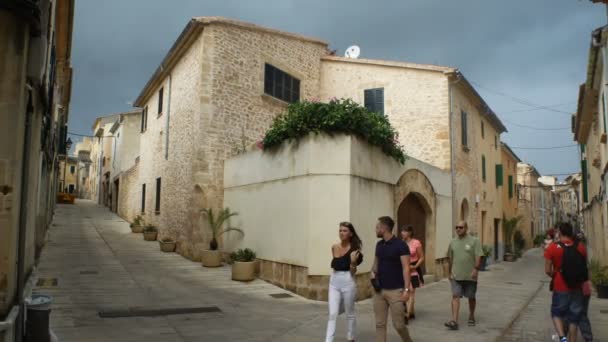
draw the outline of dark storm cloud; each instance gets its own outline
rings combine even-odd
[[[466,0],[419,0],[353,1],[221,0],[217,1],[189,0],[158,1],[154,0],[79,0],[76,5],[73,51],[74,80],[70,124],[70,131],[88,133],[95,117],[114,112],[130,109],[130,105],[190,18],[196,16],[218,15],[249,21],[262,25],[321,38],[327,41],[341,53],[348,45],[357,44],[362,47],[362,57],[409,61],[458,67],[472,81],[480,85],[479,92],[504,121],[509,130],[502,138],[514,147],[567,145],[573,143],[570,131],[541,131],[513,126],[509,123],[549,128],[569,127],[569,115],[543,110],[516,113],[511,111],[531,108],[495,93],[499,92],[545,105],[564,104],[555,108],[569,112],[574,111],[578,85],[584,81],[590,34],[593,29],[606,23],[606,11],[604,6],[578,0],[514,0],[510,1]],[[560,150],[515,150],[521,158],[534,164],[544,173],[562,173],[576,170],[578,166],[576,148]]]

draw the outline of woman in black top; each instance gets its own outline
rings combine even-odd
[[[341,311],[345,311],[347,316],[347,341],[355,341],[356,321],[354,305],[357,294],[357,288],[354,278],[357,266],[362,263],[363,257],[361,253],[362,243],[352,224],[348,222],[343,222],[339,224],[339,234],[340,242],[332,246],[332,258],[331,266],[333,270],[330,280],[328,295],[329,311],[329,316],[326,337],[326,342],[330,342],[334,340],[337,316]]]

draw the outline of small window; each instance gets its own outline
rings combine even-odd
[[[497,150],[498,144],[498,136],[496,135],[495,134],[494,141],[495,150]]]
[[[73,194],[75,189],[75,185],[73,184],[69,184],[68,187],[68,193]]]
[[[163,95],[164,89],[162,86],[159,90],[158,95],[158,115],[159,117],[162,115],[163,105]]]
[[[503,186],[503,165],[501,164],[497,164],[495,167],[496,187]]]
[[[485,126],[483,120],[481,122],[481,135],[482,139],[485,138]]]
[[[462,146],[466,148],[467,146],[468,148],[468,126],[467,128],[468,122],[468,115],[465,111],[461,111],[461,136]]]
[[[158,214],[160,213],[161,197],[161,179],[160,177],[156,179],[156,194],[155,209],[155,213]]]
[[[75,166],[70,166],[70,173],[73,174],[75,173]]]
[[[148,106],[145,106],[142,111],[141,118],[141,131],[142,133],[146,131],[147,130],[148,112]]]
[[[364,105],[369,111],[378,113],[384,115],[384,88],[377,88],[373,89],[366,89],[364,92]]]
[[[508,177],[508,193],[509,199],[513,198],[513,177],[514,176],[510,175]]]
[[[486,159],[484,155],[482,155],[482,180],[485,184],[486,180]]]
[[[145,213],[145,209],[146,191],[146,184],[142,184],[142,188],[141,205],[141,213]]]
[[[267,63],[265,64],[264,85],[264,93],[286,102],[291,103],[299,102],[300,96],[300,80],[273,66]]]

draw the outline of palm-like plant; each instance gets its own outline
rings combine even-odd
[[[522,219],[522,216],[517,216],[509,219],[503,218],[503,234],[504,232],[506,250],[510,253],[513,253],[513,236],[519,225],[519,223]]]
[[[201,210],[202,213],[206,214],[207,220],[212,233],[212,238],[209,245],[210,250],[218,250],[218,245],[217,238],[218,238],[225,233],[232,231],[236,231],[242,234],[245,234],[241,229],[234,227],[229,226],[224,229],[224,224],[228,221],[230,217],[236,216],[239,214],[236,212],[231,212],[229,208],[226,208],[219,211],[219,214],[215,215],[214,210],[210,208],[206,208]]]

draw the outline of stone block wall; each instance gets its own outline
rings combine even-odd
[[[139,184],[139,163],[138,163],[128,170],[120,174],[119,183],[119,192],[117,210],[118,215],[129,222],[133,222],[133,220],[136,216],[141,214],[141,187]]]
[[[259,278],[292,292],[309,299],[321,301],[327,301],[328,297],[329,280],[330,276],[308,276],[308,268],[300,266],[260,259],[258,259],[259,274]],[[370,282],[370,272],[358,273],[355,280],[358,289],[357,300],[369,298],[373,295],[373,289]]]

